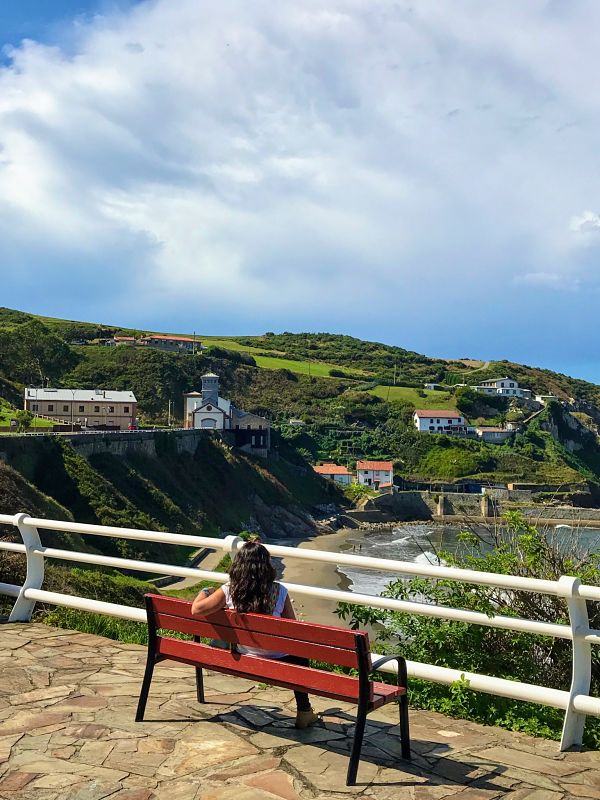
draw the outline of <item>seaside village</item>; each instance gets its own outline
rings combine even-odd
[[[127,390],[38,388],[26,387],[24,395],[24,408],[35,416],[53,423],[56,431],[79,433],[97,431],[138,431],[137,402],[134,392]],[[209,372],[202,376],[201,390],[188,392],[183,395],[184,415],[183,428],[219,431],[231,445],[265,458],[271,447],[271,426],[268,419],[240,409],[230,400],[220,395],[219,376]],[[453,435],[477,438],[490,443],[500,444],[521,426],[522,422],[507,422],[502,426],[468,425],[463,413],[449,409],[416,409],[413,414],[414,426],[419,433]],[[391,487],[394,482],[393,464],[389,461],[373,460],[356,461],[354,470],[336,463],[325,463],[314,466],[314,471],[323,477],[344,485],[355,483],[381,490]],[[529,410],[529,419],[540,411],[546,402],[555,398],[551,395],[534,395],[529,389],[521,387],[515,379],[504,377],[484,381],[470,388],[483,395],[496,395],[524,402]],[[136,339],[132,337],[114,337],[110,342],[115,345],[156,347],[174,352],[193,352],[202,345],[195,338],[153,335]],[[424,388],[433,391],[443,388],[433,383],[427,383]],[[293,424],[303,424],[298,420],[289,420]]]
[[[449,409],[416,409],[413,414],[413,423],[418,433],[454,435],[477,438],[489,443],[500,444],[521,427],[522,423],[508,422],[503,426],[468,425],[465,416],[459,412]],[[354,470],[335,463],[323,463],[314,467],[315,472],[325,478],[340,484],[347,485],[354,483],[382,490],[394,487],[393,462],[381,461],[358,460]],[[469,388],[479,393],[526,401],[530,411],[529,419],[540,412],[548,401],[557,399],[552,395],[533,395],[532,391],[519,386],[518,381],[509,377],[486,380]],[[440,385],[433,383],[426,383],[423,388],[433,391],[443,389]],[[458,384],[459,388],[467,384]]]

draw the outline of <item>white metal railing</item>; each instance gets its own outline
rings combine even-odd
[[[461,678],[468,681],[471,689],[498,696],[556,707],[565,711],[560,750],[582,742],[586,715],[600,716],[600,698],[590,696],[591,678],[591,645],[600,643],[600,630],[590,629],[587,601],[600,601],[600,587],[582,585],[579,579],[568,576],[552,581],[441,566],[275,545],[266,545],[272,555],[358,567],[406,575],[450,580],[561,597],[566,601],[570,624],[557,624],[499,615],[493,616],[467,610],[284,582],[292,595],[302,595],[367,606],[570,640],[572,644],[572,664],[571,687],[567,691],[418,662],[407,661],[409,676],[449,685]],[[43,546],[37,529],[75,533],[220,550],[233,556],[244,543],[238,536],[228,536],[223,539],[67,522],[30,517],[23,514],[0,515],[0,523],[17,527],[24,543],[0,542],[0,550],[25,554],[27,563],[26,579],[22,586],[0,583],[0,593],[16,599],[8,621],[29,621],[38,601],[141,622],[147,621],[145,611],[141,609],[43,590],[44,564],[47,558],[156,574],[205,579],[226,583],[227,574],[193,568],[79,552]],[[396,670],[390,662],[381,669],[391,672]]]

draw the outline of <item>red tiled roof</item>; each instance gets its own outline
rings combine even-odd
[[[393,468],[393,463],[390,461],[358,461],[356,467],[358,469],[363,470],[386,471],[391,471]]]
[[[457,418],[461,418],[464,416],[458,412],[445,409],[441,410],[429,409],[416,409],[414,413],[418,417],[440,418],[444,417],[448,419]]]
[[[314,471],[320,474],[332,474],[347,475],[352,474],[346,467],[331,463],[333,464],[328,464],[318,465],[313,467]]]
[[[193,342],[198,341],[193,338],[173,335],[174,336],[162,335],[149,335],[143,338],[148,339],[163,340],[172,341]]]

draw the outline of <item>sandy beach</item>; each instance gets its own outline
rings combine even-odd
[[[291,557],[280,559],[283,565],[283,580],[287,583],[293,583],[302,584],[324,588],[346,588],[348,582],[344,575],[338,573],[336,565],[332,563],[321,563],[304,560],[300,558]],[[292,593],[292,598],[298,619],[324,624],[339,625],[340,621],[335,612],[336,602]],[[349,532],[346,528],[331,534],[318,535],[299,542],[278,542],[278,544],[288,544],[299,549],[310,549],[331,552],[343,551]],[[352,531],[353,535],[359,531]]]
[[[337,571],[336,564],[307,561],[300,558],[291,557],[282,559],[278,558],[274,561],[282,565],[281,579],[287,583],[294,583],[333,589],[348,587],[348,579]],[[340,621],[335,612],[336,602],[292,593],[292,599],[298,619],[324,624],[339,625]],[[302,549],[310,549],[331,552],[345,551],[344,545],[349,534],[360,535],[360,531],[343,529],[332,534],[316,535],[309,539],[297,540],[278,540],[276,544]],[[210,552],[196,565],[199,569],[213,570],[222,557],[222,551]],[[198,578],[183,578],[169,585],[169,590],[189,588],[198,582]]]

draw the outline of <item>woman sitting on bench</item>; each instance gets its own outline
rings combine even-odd
[[[275,581],[276,572],[267,549],[257,541],[245,542],[235,557],[229,570],[229,582],[220,588],[214,589],[204,588],[197,596],[192,604],[192,615],[205,616],[225,608],[242,613],[256,613],[291,619],[296,618],[287,590],[284,586]],[[297,711],[295,727],[304,729],[318,721],[319,717],[313,710],[307,693],[295,691]],[[305,666],[309,665],[308,659],[281,653],[238,645],[236,650],[245,654],[280,660],[287,663]]]

